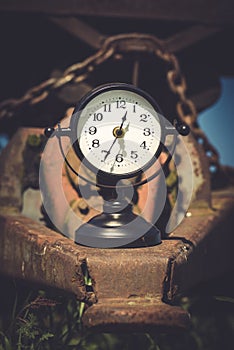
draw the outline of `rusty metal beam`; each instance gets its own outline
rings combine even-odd
[[[82,253],[74,250],[71,245],[67,244],[68,240],[57,233],[48,229],[25,217],[20,216],[0,215],[1,239],[1,246],[0,250],[4,257],[2,261],[1,272],[6,273],[12,276],[41,283],[45,285],[49,285],[75,293],[80,300],[87,299],[84,280],[81,267],[85,258]]]
[[[190,46],[195,44],[201,40],[203,40],[208,37],[213,35],[220,31],[222,28],[215,26],[197,25],[189,27],[185,30],[181,31],[163,41],[166,49],[171,52],[178,52]]]
[[[191,100],[193,101],[196,106],[198,112],[200,112],[206,108],[207,108],[212,105],[217,101],[221,94],[221,86],[219,81],[218,80],[216,85],[201,91],[198,94],[194,95],[191,96]]]
[[[125,249],[100,249],[88,248],[77,245],[70,240],[23,216],[2,214],[0,219],[1,235],[0,255],[1,259],[0,272],[16,277],[38,282],[62,289],[76,294],[79,300],[85,300],[90,306],[85,313],[84,322],[86,326],[107,329],[143,329],[152,327],[167,328],[174,327],[181,328],[185,327],[188,321],[188,314],[179,308],[165,304],[174,300],[181,293],[207,278],[211,278],[224,271],[231,266],[232,255],[231,228],[232,213],[234,206],[234,200],[229,189],[229,195],[224,192],[217,195],[213,202],[215,211],[205,208],[192,208],[190,214],[168,240],[163,241],[161,245],[147,248]],[[82,265],[86,265],[92,280],[93,292],[86,292]]]
[[[202,22],[212,24],[232,24],[234,17],[233,2],[230,0],[219,1],[207,0],[194,0],[190,1],[182,0],[176,2],[176,6],[173,0],[160,0],[156,1],[152,0],[138,0],[134,1],[134,6],[132,0],[121,0],[117,2],[110,2],[103,0],[92,0],[88,1],[76,0],[52,0],[48,1],[44,0],[39,1],[21,0],[20,2],[16,0],[1,0],[0,5],[0,10],[7,11],[29,12],[49,14],[72,15],[81,15],[135,18],[154,19],[161,20]]]
[[[200,41],[219,32],[222,28],[217,26],[197,25],[190,26],[191,27],[179,32],[172,36],[166,39],[162,40],[162,44],[165,49],[171,52],[178,52],[190,46],[195,44]],[[106,37],[97,31],[94,27],[89,25],[83,21],[75,17],[69,16],[50,16],[49,19],[54,23],[65,30],[72,35],[87,43],[89,45],[94,48],[99,49]]]
[[[23,156],[26,143],[30,139],[37,145],[37,137],[28,137],[33,134],[37,136],[41,134],[41,129],[21,129],[14,137],[0,158],[0,243],[0,272],[14,277],[37,282],[74,293],[78,299],[87,302],[87,308],[83,319],[85,326],[105,330],[146,330],[157,327],[157,329],[181,329],[187,326],[189,322],[189,315],[184,310],[172,305],[178,296],[198,283],[216,276],[226,271],[231,267],[232,259],[232,250],[234,237],[232,233],[234,201],[234,189],[228,189],[213,193],[212,208],[203,200],[194,202],[191,207],[187,216],[179,227],[166,239],[159,245],[145,248],[123,249],[99,249],[80,246],[76,244],[71,240],[35,221],[20,214],[22,205],[20,200],[25,187],[25,180],[34,166],[31,161],[28,169]],[[86,272],[91,277],[92,287],[86,285]],[[27,181],[33,185],[33,177],[29,176]]]
[[[92,27],[79,19],[74,17],[56,17],[50,16],[49,19],[51,21],[57,25],[65,30],[73,36],[83,41],[89,45],[93,48],[98,49],[100,48],[102,43],[105,39],[105,36],[100,33]]]
[[[155,325],[157,325],[157,331],[177,331],[186,329],[190,323],[190,316],[182,308],[174,306],[168,305],[159,300],[155,300],[153,301],[146,298],[132,299],[125,300],[113,299],[101,301],[89,308],[84,315],[83,321],[86,326],[99,331],[106,332],[115,330],[115,332],[122,331],[126,332],[131,331],[137,332],[148,331],[155,331]]]

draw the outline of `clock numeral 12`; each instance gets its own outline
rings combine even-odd
[[[125,109],[126,107],[126,101],[122,100],[118,101],[116,101],[117,110],[119,108],[121,108]]]

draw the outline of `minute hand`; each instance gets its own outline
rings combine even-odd
[[[118,137],[116,136],[112,144],[106,154],[103,161],[105,161],[109,154],[110,154],[111,150],[113,147]],[[126,112],[124,116],[123,116],[121,125],[120,126],[119,130],[122,130],[124,122],[126,121],[127,111]]]
[[[124,116],[123,115],[121,126],[120,124],[120,129],[118,130],[122,130],[124,122],[126,121],[127,114],[127,110]]]

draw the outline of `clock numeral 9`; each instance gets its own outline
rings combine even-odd
[[[151,133],[150,128],[144,128],[143,134],[145,135],[143,136],[147,136],[151,135]]]
[[[93,141],[92,139],[92,147],[94,148],[98,148],[100,144],[98,139],[94,139]]]
[[[97,128],[94,126],[90,126],[89,129],[89,133],[90,135],[94,135],[97,131]]]
[[[93,117],[93,121],[102,121],[103,117],[103,114],[101,113],[94,113]]]
[[[117,154],[116,156],[116,160],[119,164],[120,163],[123,161],[123,155],[121,154]]]
[[[126,107],[126,101],[122,100],[118,101],[116,101],[117,109],[120,108],[121,108],[125,109]]]

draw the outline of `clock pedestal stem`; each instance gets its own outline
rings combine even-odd
[[[157,227],[148,222],[142,217],[133,213],[133,206],[125,197],[126,195],[124,189],[112,187],[112,188],[101,187],[99,191],[104,200],[103,213],[100,214],[94,217],[86,223],[81,226],[76,232],[75,241],[77,241],[81,244],[90,246],[103,248],[120,247],[130,248],[152,246],[161,243],[161,234]]]

